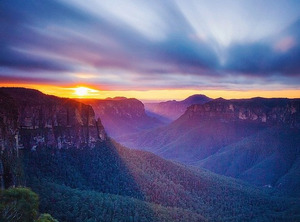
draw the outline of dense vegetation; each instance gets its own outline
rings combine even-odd
[[[239,178],[259,186],[266,186],[264,185],[275,187],[284,194],[292,196],[300,196],[300,130],[295,128],[273,127],[259,132],[243,139],[236,143],[234,143],[224,147],[215,154],[197,163],[197,165],[205,168],[217,173],[232,177]]]
[[[219,174],[243,180],[258,186],[270,186],[275,187],[285,195],[300,196],[300,106],[299,100],[254,98],[247,100],[231,100],[217,99],[202,105],[191,105],[181,117],[167,126],[148,131],[119,138],[119,141],[127,147],[146,150],[154,153],[164,158],[191,165],[205,168]]]
[[[252,187],[238,181],[215,175],[203,170],[194,170],[169,161],[164,160],[150,153],[126,149],[116,143],[109,141],[100,143],[93,149],[74,149],[60,150],[53,148],[40,147],[35,151],[24,151],[24,161],[27,185],[39,194],[41,199],[41,211],[50,213],[61,221],[173,221],[199,221],[203,220],[228,221],[273,221],[300,220],[299,203],[298,199],[290,199],[273,196],[269,193]]]
[[[38,195],[29,189],[27,188],[9,188],[11,189],[4,190],[0,192],[0,221],[7,222],[34,222],[32,221],[41,222],[58,222],[49,214],[41,214],[39,217],[39,208],[38,210],[39,204]]]
[[[43,197],[41,201],[44,210],[51,212],[62,221],[82,222],[83,221],[161,221],[207,221],[200,215],[195,213],[190,210],[186,210],[174,207],[164,207],[160,205],[148,203],[137,199],[124,196],[102,193],[89,190],[85,191],[77,189],[73,189],[64,185],[60,185],[52,183],[42,182],[34,188],[40,191],[39,192],[43,193]]]

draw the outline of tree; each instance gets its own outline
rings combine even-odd
[[[38,195],[29,189],[27,188],[11,188],[0,192],[0,197],[1,200],[0,205],[0,217],[1,221],[28,222],[32,222],[37,218],[38,212],[38,206],[39,204],[38,199]]]
[[[53,218],[50,214],[41,214],[37,221],[35,222],[59,222],[57,220]]]
[[[42,214],[38,219],[38,214],[39,200],[38,195],[32,191],[28,188],[22,188],[11,188],[4,190],[0,192],[0,221],[11,222],[34,222],[32,221],[41,222],[59,222],[50,216],[52,215],[46,214]]]

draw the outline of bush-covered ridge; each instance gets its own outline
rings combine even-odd
[[[117,195],[86,190],[73,189],[64,185],[60,185],[53,183],[43,182],[38,185],[35,188],[44,194],[41,199],[41,205],[45,207],[41,209],[50,212],[62,221],[70,221],[74,222],[91,221],[152,221],[187,221],[196,222],[207,221],[204,217],[196,213],[191,210],[174,207],[167,207],[157,204],[150,203],[126,196]]]
[[[62,221],[75,221],[63,216],[63,211],[59,212],[55,209],[69,204],[71,213],[76,206],[84,211],[78,210],[83,214],[87,214],[83,200],[89,196],[88,202],[96,203],[98,198],[102,199],[114,197],[121,207],[125,205],[122,201],[136,200],[148,207],[150,203],[163,206],[162,210],[169,209],[166,218],[179,213],[173,209],[180,208],[183,215],[190,210],[195,216],[200,215],[208,220],[223,221],[248,221],[262,219],[279,221],[294,220],[299,219],[299,201],[295,199],[287,199],[274,196],[241,182],[218,176],[203,170],[194,170],[160,158],[151,153],[127,149],[113,142],[98,143],[97,148],[85,150],[76,149],[60,150],[44,147],[34,152],[24,152],[24,160],[28,185],[41,195],[41,206],[44,212],[49,212]],[[106,201],[102,209],[90,208],[87,218],[93,219],[96,214],[106,214],[112,203]],[[73,194],[78,197],[67,203]],[[63,195],[69,191],[68,197]],[[162,211],[157,210],[155,214]]]
[[[0,221],[7,222],[59,222],[53,218],[50,214],[39,214],[39,199],[37,194],[32,191],[28,188],[17,187],[19,188],[12,188],[5,190],[0,190]]]

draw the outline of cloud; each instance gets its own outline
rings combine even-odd
[[[0,58],[0,66],[5,67],[24,70],[33,71],[63,71],[70,70],[67,65],[61,63],[57,61],[47,60],[34,55],[31,55],[27,53],[18,52],[17,50],[14,50],[2,45],[1,47]]]
[[[274,48],[276,51],[284,53],[288,51],[295,46],[296,43],[294,38],[289,36],[288,36],[286,37],[285,37],[281,39],[277,42],[275,43]]]
[[[119,88],[136,87],[138,78],[139,87],[162,87],[166,86],[183,87],[224,86],[225,83],[234,82],[237,86],[246,84],[245,77],[260,86],[262,81],[272,77],[272,81],[283,85],[298,81],[300,73],[300,47],[299,22],[295,18],[300,15],[300,7],[297,2],[289,1],[268,5],[274,10],[265,10],[265,6],[272,2],[268,0],[263,4],[241,3],[232,0],[227,3],[190,1],[186,3],[178,1],[120,1],[116,0],[102,2],[91,0],[84,1],[76,0],[61,1],[55,0],[36,1],[6,0],[0,4],[1,17],[0,22],[0,67],[0,78],[10,79],[26,78],[25,72],[35,72],[34,76],[42,80],[68,82],[84,81],[89,82],[89,78],[76,77],[76,73],[90,73],[94,84],[110,84]],[[249,8],[258,10],[249,13]],[[2,71],[9,69],[10,73]]]
[[[250,75],[257,75],[264,76],[268,75],[289,76],[295,76],[300,77],[300,31],[298,34],[297,30],[300,30],[300,19],[289,27],[271,39],[264,39],[263,41],[246,44],[234,44],[227,50],[228,58],[225,66],[225,70],[240,72]]]

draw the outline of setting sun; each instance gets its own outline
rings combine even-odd
[[[75,89],[75,94],[79,96],[84,96],[88,95],[88,93],[89,89],[85,87],[79,87]]]
[[[80,86],[81,87],[72,88],[68,88],[74,90],[73,92],[73,96],[72,97],[89,98],[96,98],[98,96],[99,90],[96,90],[91,88]]]

